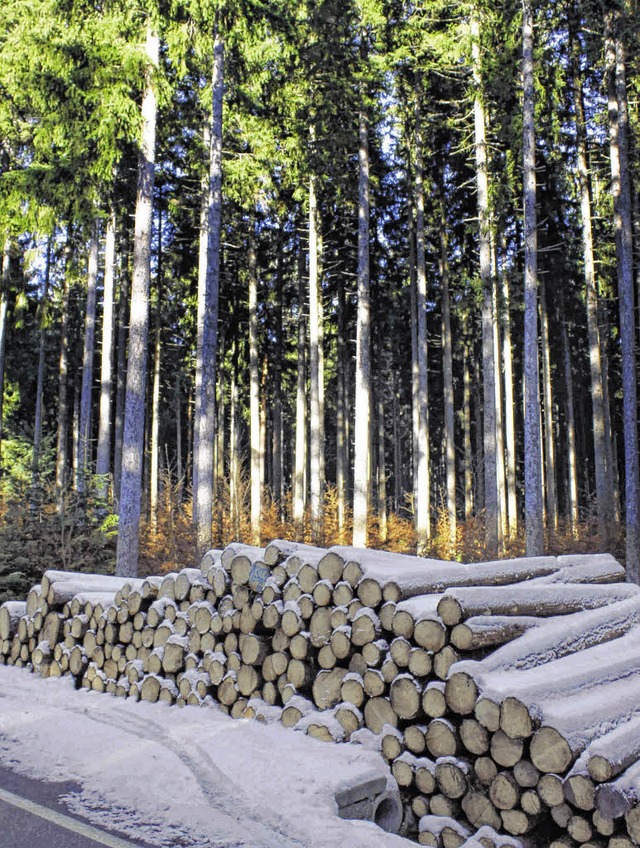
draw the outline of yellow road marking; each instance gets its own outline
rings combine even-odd
[[[92,840],[101,845],[111,848],[138,848],[131,843],[53,810],[0,788],[0,800],[39,817],[67,830],[71,831]]]

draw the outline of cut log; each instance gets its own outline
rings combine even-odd
[[[470,617],[481,615],[501,615],[550,617],[603,607],[638,595],[640,588],[632,584],[614,584],[609,586],[552,584],[547,586],[531,587],[527,585],[456,588],[448,589],[438,604],[438,614],[446,625],[453,626]]]
[[[320,710],[333,709],[340,701],[340,696],[342,681],[348,672],[346,668],[337,667],[330,670],[322,670],[316,677],[312,687],[313,701]]]
[[[17,630],[19,620],[22,616],[26,616],[27,612],[27,606],[26,602],[15,601],[3,603],[0,607],[0,641],[8,640],[14,637]]]
[[[469,791],[462,800],[462,808],[467,818],[472,825],[477,828],[486,825],[498,830],[502,825],[502,821],[498,812],[488,797],[482,793],[474,791]]]
[[[504,768],[513,768],[518,761],[522,758],[523,752],[523,742],[519,739],[513,739],[508,736],[503,731],[499,730],[491,737],[490,751],[492,759],[500,766]]]
[[[341,685],[340,696],[342,702],[350,703],[357,708],[361,707],[365,700],[365,690],[363,678],[358,674],[350,672],[343,678]]]
[[[433,670],[436,676],[442,680],[446,680],[453,665],[459,661],[459,656],[451,645],[445,645],[442,649],[435,654],[433,658]]]
[[[446,757],[455,756],[459,749],[459,737],[457,731],[452,723],[444,718],[436,718],[429,723],[427,732],[425,737],[427,748],[433,757]]]
[[[465,749],[476,756],[481,756],[487,753],[490,747],[490,739],[489,732],[475,719],[468,718],[463,720],[460,726],[460,737]]]
[[[489,789],[489,796],[495,807],[499,810],[510,810],[516,807],[519,803],[521,795],[520,788],[511,773],[507,772],[500,772],[493,780]]]
[[[267,546],[264,552],[264,560],[269,566],[274,566],[295,555],[301,559],[324,555],[325,550],[317,547],[297,542],[279,539],[270,542]]]
[[[389,763],[398,758],[404,749],[404,740],[402,732],[398,730],[395,726],[389,725],[385,725],[380,732],[380,751],[385,760]]]
[[[468,763],[463,760],[445,759],[441,759],[436,763],[435,774],[436,780],[440,793],[451,799],[458,799],[463,797],[466,793],[469,787],[469,781],[470,767]]]
[[[413,676],[409,674],[400,674],[392,683],[390,689],[390,702],[393,709],[398,717],[403,720],[413,720],[419,715],[421,707],[421,688],[419,684]]]
[[[381,625],[378,616],[371,610],[365,607],[359,610],[356,614],[353,619],[351,631],[351,639],[353,644],[358,647],[362,647],[377,640],[381,632]]]
[[[509,643],[520,636],[529,629],[540,624],[540,620],[534,616],[505,616],[482,615],[469,618],[453,627],[450,637],[451,643],[460,650],[467,651],[476,651]]]
[[[431,681],[424,687],[422,695],[422,708],[426,716],[433,718],[439,718],[445,716],[447,710],[447,706],[444,691],[446,684],[442,681]]]
[[[426,749],[426,737],[427,726],[420,724],[410,724],[405,728],[404,735],[404,741],[407,748],[410,752],[418,756],[424,753]]]
[[[408,668],[411,674],[418,678],[426,678],[431,672],[433,668],[433,655],[431,652],[419,647],[413,647],[410,653]]]
[[[589,746],[586,752],[589,773],[593,780],[599,783],[603,783],[611,780],[635,762],[640,760],[640,717],[634,717],[608,733],[595,739]]]
[[[468,715],[473,714],[478,696],[478,690],[475,682],[471,676],[465,673],[453,673],[446,682],[444,693],[448,707],[455,713],[461,715]]]
[[[564,793],[567,800],[574,808],[588,812],[595,810],[595,787],[593,782],[588,775],[576,773],[568,775],[564,781]]]
[[[231,543],[223,550],[220,556],[220,560],[223,566],[230,572],[234,556],[243,555],[247,557],[253,562],[259,560],[264,560],[265,550],[259,547],[247,545],[239,543]]]
[[[609,783],[599,785],[596,790],[595,797],[598,811],[607,818],[617,818],[629,812],[640,800],[640,761],[632,765],[615,780]]]
[[[361,712],[356,706],[351,703],[346,702],[342,702],[335,707],[334,712],[335,717],[342,728],[346,739],[350,739],[351,735],[363,727],[364,723],[364,718]]]
[[[364,710],[364,718],[366,727],[374,733],[377,734],[381,733],[385,723],[397,728],[398,718],[389,700],[383,697],[376,697],[368,700],[365,705]]]

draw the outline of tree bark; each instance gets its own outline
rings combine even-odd
[[[43,401],[46,355],[47,336],[43,312],[46,311],[49,294],[51,263],[51,258],[53,235],[50,235],[47,241],[44,282],[42,298],[38,311],[40,333],[36,394],[36,406],[35,411],[31,487],[31,511],[35,510],[37,506],[36,500],[38,495],[40,454],[43,424]]]
[[[367,115],[361,110],[359,117],[359,182],[358,205],[358,270],[355,396],[355,432],[356,436],[354,464],[353,527],[353,545],[357,547],[367,547],[367,524],[370,484],[370,446],[369,442],[371,411],[370,316],[369,239],[369,156]]]
[[[97,301],[97,285],[99,246],[99,220],[95,218],[92,227],[89,245],[87,276],[87,293],[85,315],[85,326],[79,428],[79,463],[76,480],[76,489],[81,494],[86,492],[87,478],[91,471],[91,428],[92,396],[95,349],[95,336]]]
[[[147,68],[142,107],[143,130],[139,157],[134,239],[133,272],[125,410],[119,514],[119,526],[116,559],[116,575],[136,576],[138,567],[139,525],[141,503],[141,486],[144,439],[146,365],[149,322],[149,297],[156,123],[157,107],[152,75],[159,61],[159,36],[148,23],[146,47]]]
[[[203,197],[201,224],[198,302],[198,339],[196,385],[196,412],[194,422],[194,472],[194,489],[197,545],[200,555],[211,547],[214,468],[215,402],[217,362],[218,307],[220,268],[220,247],[222,204],[222,149],[224,70],[224,44],[220,34],[216,31],[213,55],[211,126],[209,136],[209,169],[207,187]]]
[[[447,511],[450,552],[455,551],[457,527],[456,500],[456,461],[455,438],[455,413],[453,375],[453,354],[450,306],[448,249],[444,211],[444,205],[441,209],[440,244],[441,250],[442,312],[443,377],[444,395],[444,412],[445,434]]]
[[[614,226],[615,230],[622,365],[623,414],[625,469],[626,558],[627,580],[640,583],[640,527],[639,496],[640,482],[638,456],[637,415],[637,372],[635,348],[636,338],[634,306],[633,256],[628,145],[628,117],[625,72],[625,49],[621,36],[614,29],[621,22],[608,12],[606,47],[608,74],[609,122],[612,189],[614,204]]]
[[[313,173],[309,179],[309,309],[309,359],[310,435],[309,440],[310,462],[310,504],[311,538],[314,543],[320,540],[322,523],[321,440],[320,409],[320,336],[318,250],[318,216],[316,190],[316,177]],[[313,129],[310,133],[312,144],[315,136]]]
[[[567,502],[571,532],[575,534],[577,530],[578,518],[578,493],[577,470],[575,426],[575,416],[573,392],[573,379],[570,348],[566,320],[561,322],[562,332],[563,355],[564,365],[565,393],[567,444]]]
[[[541,459],[540,408],[539,385],[537,301],[538,290],[535,152],[533,37],[533,14],[530,0],[523,0],[523,78],[524,82],[523,119],[524,213],[525,267],[525,295],[524,299],[525,321],[524,355],[525,423],[525,516],[526,550],[528,556],[541,555],[544,546]]]
[[[162,263],[162,209],[158,210],[158,243],[156,289],[156,307],[154,337],[153,364],[153,377],[151,395],[151,420],[149,445],[150,461],[150,491],[149,508],[152,534],[157,532],[159,485],[159,464],[160,460],[159,439],[160,407],[161,349],[162,336],[161,331],[162,279],[163,270]]]
[[[114,293],[116,250],[116,221],[115,210],[112,209],[107,220],[105,238],[105,262],[103,300],[103,312],[101,342],[101,360],[99,426],[96,461],[97,491],[98,497],[106,500],[108,493],[108,476],[111,470],[111,422],[113,373],[114,307]]]
[[[301,540],[304,534],[305,489],[305,479],[307,432],[306,366],[306,340],[305,295],[302,251],[299,247],[298,266],[298,330],[297,353],[297,380],[295,446],[293,485],[293,517],[297,538]]]
[[[474,101],[475,150],[478,212],[479,224],[479,257],[483,296],[482,319],[482,344],[484,431],[484,485],[485,541],[487,556],[492,558],[497,555],[499,547],[499,516],[496,456],[496,405],[495,372],[494,325],[496,320],[493,307],[493,289],[494,285],[491,264],[489,197],[486,144],[485,116],[482,94],[481,64],[479,38],[479,23],[476,12],[472,20],[474,81],[476,91]]]
[[[417,450],[415,495],[417,502],[415,507],[416,521],[417,553],[421,555],[425,552],[431,535],[430,514],[431,510],[430,495],[430,458],[429,435],[428,385],[427,301],[425,246],[424,191],[421,117],[419,103],[416,102],[416,128],[415,141],[416,153],[415,176],[416,220],[416,291],[417,397],[418,426],[416,444]]]
[[[68,372],[69,338],[69,311],[71,260],[72,247],[71,242],[71,226],[69,225],[67,233],[67,243],[65,249],[65,263],[62,298],[62,312],[60,322],[60,349],[58,375],[58,420],[56,462],[56,498],[59,512],[62,508],[63,497],[67,480],[69,425]]]
[[[261,506],[262,494],[261,490],[260,433],[260,386],[258,336],[258,317],[257,313],[258,293],[257,256],[255,234],[255,219],[251,217],[247,261],[248,269],[249,350],[250,442],[250,519],[252,544],[259,545],[260,541]]]
[[[507,269],[503,268],[501,276],[502,308],[500,318],[502,334],[504,370],[505,408],[506,470],[508,529],[508,537],[516,538],[518,526],[518,516],[516,478],[516,447],[513,363],[511,335],[510,300],[510,290]]]
[[[540,286],[540,317],[543,376],[544,418],[545,472],[547,519],[548,526],[555,533],[558,527],[558,513],[553,413],[553,395],[551,379],[551,366],[547,307],[546,298],[546,288],[543,281]]]
[[[124,423],[124,413],[126,389],[126,371],[128,332],[127,317],[129,308],[130,284],[128,280],[121,279],[120,286],[118,312],[116,382],[116,398],[114,428],[114,458],[113,462],[114,476],[114,494],[117,503],[119,501],[122,464],[122,454]]]
[[[573,79],[573,93],[581,219],[581,226],[590,369],[596,498],[599,534],[604,545],[608,547],[613,519],[613,497],[611,469],[607,459],[607,444],[608,434],[605,424],[604,385],[598,317],[598,289],[595,269],[591,209],[591,195],[587,156],[586,133],[582,85],[580,70],[580,50],[576,35],[579,20],[577,10],[574,5],[569,16],[569,31],[571,51],[571,68]]]
[[[348,366],[346,359],[345,329],[346,325],[346,310],[344,284],[343,276],[339,274],[338,287],[338,325],[337,348],[337,389],[336,412],[336,476],[338,527],[339,543],[345,542],[343,537],[346,520],[347,445],[346,424],[347,415],[346,404],[346,373]]]
[[[0,475],[1,473],[1,458],[2,454],[4,393],[6,338],[7,333],[10,275],[10,242],[8,238],[3,251],[2,266],[2,279],[0,285]]]

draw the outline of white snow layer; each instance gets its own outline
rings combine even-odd
[[[127,836],[166,848],[335,848],[400,848],[410,843],[367,822],[338,819],[334,793],[339,784],[376,772],[388,776],[388,768],[378,753],[360,745],[326,743],[279,726],[250,720],[233,720],[214,708],[178,707],[123,700],[113,696],[73,689],[69,678],[43,680],[22,669],[0,665],[0,764],[37,779],[77,782],[82,788],[64,799],[70,809],[100,826],[115,828]]]

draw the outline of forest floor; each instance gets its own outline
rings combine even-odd
[[[331,745],[275,725],[246,720],[234,721],[213,707],[178,707],[121,700],[108,695],[74,689],[69,679],[41,679],[23,669],[0,666],[0,765],[33,779],[76,783],[61,799],[69,812],[105,829],[115,829],[127,838],[166,848],[348,848],[400,848],[410,843],[367,822],[338,819],[333,793],[340,783],[374,771],[384,774],[388,769],[380,755],[359,745]]]

